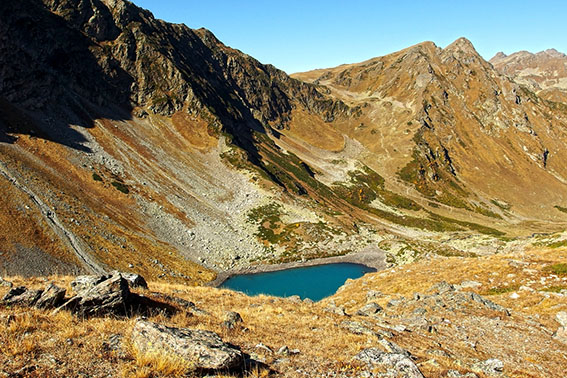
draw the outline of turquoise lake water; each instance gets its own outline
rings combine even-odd
[[[359,264],[345,263],[336,263],[315,266],[296,268],[278,271],[262,273],[239,275],[233,276],[224,282],[221,287],[243,292],[249,295],[265,294],[274,296],[283,297],[298,295],[303,299],[308,298],[317,301],[335,293],[338,288],[344,284],[347,279],[353,279],[361,277],[366,273],[376,271],[375,269]]]

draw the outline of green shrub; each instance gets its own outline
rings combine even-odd
[[[123,183],[118,181],[114,181],[110,183],[113,186],[119,191],[125,194],[128,194],[129,192],[129,188]]]

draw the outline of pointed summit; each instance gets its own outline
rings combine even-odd
[[[443,50],[448,51],[459,51],[468,52],[476,54],[478,54],[472,43],[467,39],[463,37],[461,37],[449,45]]]
[[[504,59],[508,56],[506,54],[501,51],[497,53],[496,52],[495,56],[490,59],[491,63],[493,60]]]

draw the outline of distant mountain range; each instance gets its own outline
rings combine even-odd
[[[289,75],[221,43],[211,32],[156,20],[151,13],[123,0],[19,0],[0,3],[0,207],[0,273],[25,274],[71,273],[112,269],[135,270],[152,279],[198,283],[213,280],[216,271],[262,264],[372,251],[392,263],[404,263],[428,254],[459,255],[489,254],[531,243],[530,234],[564,230],[567,223],[567,99],[566,56],[553,50],[537,53],[498,54],[487,63],[464,37],[442,49],[429,41],[365,62]]]

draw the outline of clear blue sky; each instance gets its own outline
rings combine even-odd
[[[561,0],[528,1],[524,0],[486,1],[433,0],[427,1],[393,0],[352,0],[348,1],[328,0],[289,0],[285,1],[269,0],[133,0],[136,4],[153,12],[156,17],[170,22],[183,23],[193,28],[205,27],[213,32],[221,41],[254,57],[264,63],[270,63],[290,73],[362,61],[372,57],[384,55],[423,41],[430,40],[443,47],[462,36],[469,38],[482,56],[489,60],[498,50],[508,54],[520,50],[536,52],[552,47],[567,53],[567,1]]]

